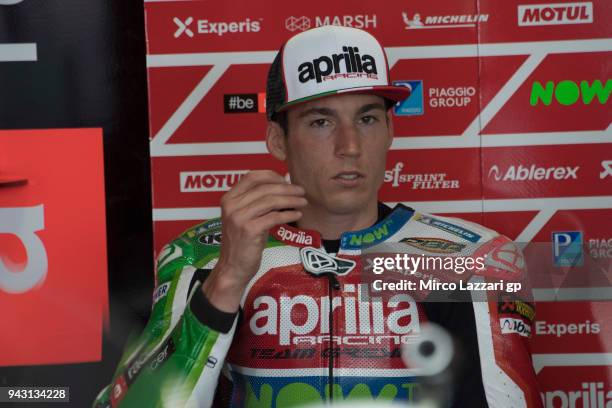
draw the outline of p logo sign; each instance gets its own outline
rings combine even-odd
[[[565,232],[552,232],[553,258],[554,266],[582,266],[584,262],[582,242],[582,232],[578,231],[569,231]]]

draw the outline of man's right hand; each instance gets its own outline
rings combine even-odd
[[[229,191],[221,198],[222,240],[220,255],[216,265],[202,287],[203,291],[210,303],[218,309],[227,312],[237,312],[241,298],[248,283],[258,270],[261,262],[262,253],[267,242],[269,229],[277,225],[296,221],[303,215],[299,210],[307,205],[304,189],[300,186],[289,183],[276,172],[268,170],[250,171]]]

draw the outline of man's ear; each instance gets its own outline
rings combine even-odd
[[[389,130],[388,134],[389,136],[387,145],[387,149],[389,149],[390,148],[393,141],[394,135],[393,118],[391,113],[393,108],[389,109],[388,109],[386,113],[387,117],[387,125]]]
[[[268,150],[272,156],[281,161],[285,161],[287,155],[286,136],[281,126],[277,123],[273,121],[268,121],[267,129],[266,134],[266,145]]]

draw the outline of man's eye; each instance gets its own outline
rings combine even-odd
[[[378,121],[378,118],[372,115],[367,115],[365,116],[364,116],[360,119],[362,123],[368,124],[372,124]]]
[[[312,121],[310,124],[311,127],[323,127],[328,125],[329,123],[330,122],[326,119],[320,118],[322,119],[317,119]]]

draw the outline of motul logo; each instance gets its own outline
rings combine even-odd
[[[220,171],[198,172],[180,172],[180,192],[203,192],[224,191],[228,191],[233,185],[237,183],[244,174],[248,173],[249,170],[242,170],[238,171]]]
[[[305,83],[314,79],[318,83],[327,80],[332,80],[340,78],[347,78],[366,77],[374,79],[378,78],[376,64],[374,58],[369,54],[360,55],[358,47],[346,46],[342,46],[342,53],[316,58],[311,62],[304,62],[298,66],[298,75],[300,83]]]
[[[357,341],[359,336],[366,336],[358,341],[380,341],[376,336],[369,340],[370,335],[397,335],[416,334],[420,331],[419,319],[416,304],[413,298],[404,293],[395,295],[386,301],[379,298],[370,299],[367,284],[354,285],[345,283],[342,296],[335,296],[332,301],[334,313],[343,316],[344,327],[338,330],[343,335],[340,341],[346,343]],[[330,302],[328,296],[317,298],[305,295],[292,296],[281,296],[279,300],[269,296],[261,296],[254,299],[252,316],[249,323],[253,335],[269,335],[278,336],[278,345],[316,344],[320,335],[329,334],[329,314]],[[300,320],[294,317],[300,315]]]
[[[493,177],[497,181],[520,181],[543,180],[550,180],[548,179],[560,180],[577,179],[577,173],[580,168],[579,166],[573,167],[564,166],[558,167],[550,167],[546,168],[533,165],[526,167],[522,165],[516,166],[512,165],[503,173],[496,164],[490,168],[488,175],[489,178]]]
[[[591,2],[580,2],[578,3],[556,3],[552,4],[518,5],[518,26],[524,26],[554,25],[567,24],[581,24],[593,22],[593,7]]]

